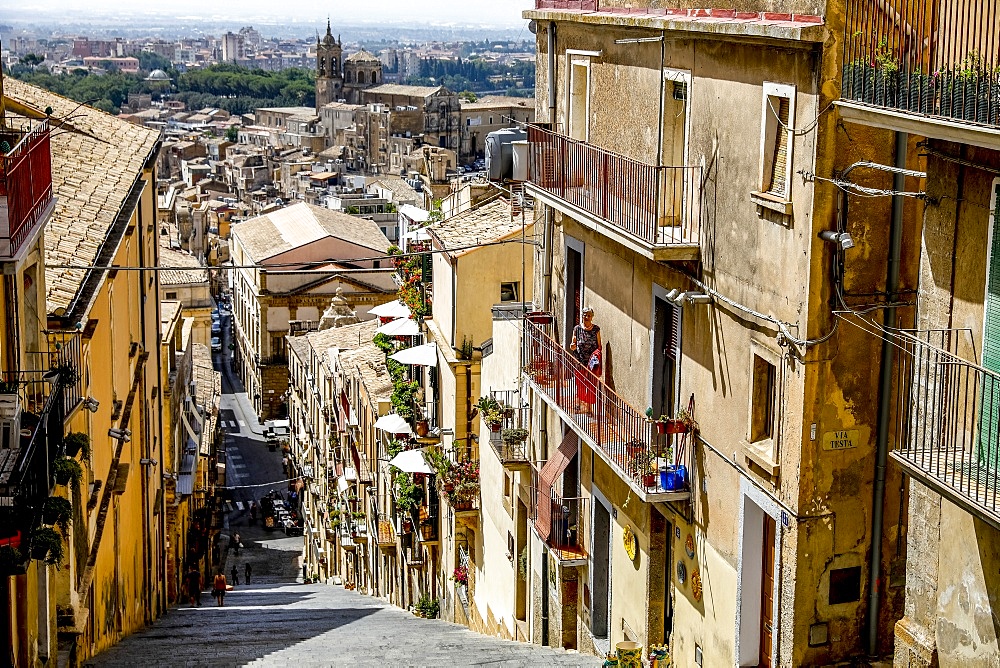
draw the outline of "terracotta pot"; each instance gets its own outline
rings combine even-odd
[[[415,423],[415,432],[418,437],[424,437],[428,434],[429,430],[429,424],[427,420],[417,420]]]

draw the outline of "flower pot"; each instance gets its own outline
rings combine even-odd
[[[416,420],[415,425],[415,432],[418,437],[424,437],[428,434],[429,430],[429,424],[427,420]]]
[[[497,423],[495,424],[489,424],[490,431],[493,432],[500,432],[502,427],[502,423]]]
[[[687,484],[687,471],[685,466],[680,465],[678,466],[669,466],[660,472],[660,477],[661,487],[667,491],[680,491],[685,489]]]
[[[642,483],[644,487],[649,488],[656,488],[657,473],[647,473],[642,476]]]
[[[547,325],[552,324],[554,318],[552,314],[542,311],[534,311],[526,314],[525,319],[537,325]]]
[[[624,641],[617,643],[616,648],[620,668],[641,668],[642,664],[642,645],[638,643],[630,641]]]

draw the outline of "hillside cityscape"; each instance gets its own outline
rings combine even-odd
[[[167,3],[74,5],[42,0],[0,12],[0,667],[267,666],[436,666],[1000,668],[1000,39],[995,2],[928,0],[740,0],[735,7],[678,0],[524,0],[520,3],[380,0],[353,6]]]

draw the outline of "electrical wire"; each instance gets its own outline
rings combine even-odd
[[[818,113],[814,120],[802,129],[796,129],[791,127],[781,120],[780,116],[774,108],[771,100],[771,96],[767,96],[767,102],[771,112],[774,116],[778,123],[780,125],[787,130],[792,132],[793,136],[801,136],[812,132],[818,124],[823,114],[830,110],[834,106],[834,102],[828,103],[826,107]]]
[[[417,257],[439,253],[450,253],[493,246],[500,246],[508,244],[540,245],[540,241],[536,240],[539,234],[529,235],[530,241],[522,241],[520,237],[492,242],[485,242],[455,247],[423,251],[355,258],[331,258],[308,262],[297,262],[277,263],[269,265],[231,265],[179,267],[130,267],[115,265],[45,264],[47,269],[60,269],[124,271],[196,271],[219,270],[254,269],[263,270],[271,274],[289,273],[294,274],[304,274],[313,273],[322,274],[379,273],[396,271],[392,267],[372,268],[353,268],[319,269],[311,268],[334,263],[352,263],[390,260],[409,257]],[[294,268],[283,271],[272,269],[285,267]]]

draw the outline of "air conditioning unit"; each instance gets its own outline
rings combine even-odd
[[[0,450],[15,448],[20,446],[20,433],[21,411],[19,396],[15,394],[1,394],[0,399]]]

